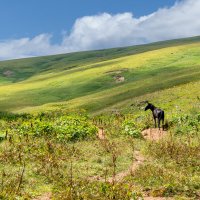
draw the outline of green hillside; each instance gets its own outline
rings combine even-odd
[[[0,89],[1,93],[0,102],[0,109],[3,111],[29,111],[65,108],[84,108],[91,112],[99,112],[114,107],[126,109],[126,105],[132,102],[136,102],[147,98],[154,101],[161,102],[162,96],[166,94],[167,89],[172,88],[172,93],[176,96],[176,91],[182,87],[184,88],[183,84],[187,84],[191,93],[187,98],[195,100],[200,93],[199,91],[200,79],[200,37],[190,38],[160,42],[144,45],[122,48],[117,48],[105,50],[83,52],[43,57],[30,58],[0,62]],[[125,80],[121,82],[117,80],[121,77]],[[155,99],[154,94],[159,91],[160,92]],[[169,101],[173,96],[168,96]],[[177,86],[177,90],[171,87]]]

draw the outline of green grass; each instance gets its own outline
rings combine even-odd
[[[158,142],[150,143],[145,147],[146,154],[151,157],[151,161],[146,163],[138,169],[130,179],[133,182],[143,186],[146,190],[150,190],[150,196],[172,196],[179,195],[178,199],[182,199],[179,197],[183,196],[188,197],[185,199],[196,199],[195,195],[198,194],[200,187],[199,183],[200,181],[199,160],[199,141],[198,144],[195,137],[189,138],[192,136],[187,133],[187,138],[181,137],[166,138]]]
[[[107,110],[116,105],[123,105],[123,103],[143,96],[160,91],[164,91],[175,86],[179,86],[190,83],[193,90],[193,84],[200,82],[200,46],[199,48],[200,37],[194,38],[168,41],[139,46],[78,53],[16,60],[0,62],[0,72],[1,70],[0,83],[1,94],[0,101],[0,110],[5,111],[27,111],[48,110],[60,108],[82,108],[87,110],[92,113],[96,113]],[[124,83],[116,83],[114,77],[118,74],[125,77]],[[197,96],[199,94],[192,94]]]
[[[113,176],[113,153],[116,157],[116,173],[127,170],[131,164],[133,159],[133,150],[130,139],[124,138],[125,137],[109,139],[109,133],[106,141],[101,141],[95,137],[73,142],[68,142],[64,139],[58,140],[54,133],[56,129],[49,133],[48,129],[41,131],[38,125],[38,123],[46,127],[48,120],[52,123],[57,119],[62,119],[66,115],[63,113],[54,113],[55,116],[50,113],[43,115],[16,116],[13,118],[14,115],[1,115],[1,134],[4,135],[7,130],[8,134],[8,139],[5,139],[0,142],[0,170],[1,174],[0,183],[1,188],[0,195],[1,198],[13,199],[21,197],[23,199],[31,199],[35,196],[49,192],[53,193],[52,188],[57,189],[59,184],[63,184],[64,187],[69,184],[70,176],[73,176],[73,180],[77,185],[79,180],[88,182],[87,180],[96,176],[104,178],[106,173],[107,178]],[[19,192],[17,189],[20,181],[20,176],[25,162],[25,171]],[[33,136],[37,132],[42,134],[39,136]],[[91,119],[87,119],[89,123],[91,123]],[[59,124],[53,126],[59,128]],[[66,134],[66,130],[63,129],[63,133]],[[75,130],[71,130],[71,134],[73,134]],[[73,117],[73,114],[67,116]],[[37,129],[33,130],[35,126]]]
[[[50,192],[55,199],[123,199],[129,199],[134,196],[142,196],[146,193],[153,197],[174,197],[174,199],[185,199],[196,200],[199,196],[199,191],[200,187],[199,182],[199,146],[200,148],[199,125],[200,117],[198,108],[190,113],[189,112],[180,114],[178,110],[174,111],[176,115],[172,116],[168,133],[164,138],[157,142],[134,138],[124,134],[125,127],[122,124],[136,123],[134,128],[141,130],[151,124],[148,117],[142,115],[143,111],[137,116],[131,113],[120,116],[112,115],[102,115],[92,118],[86,117],[86,113],[58,112],[49,112],[30,115],[32,114],[25,115],[0,113],[0,124],[1,128],[0,133],[2,139],[0,142],[0,173],[1,171],[0,184],[1,187],[0,194],[1,199],[32,199],[36,196],[43,195]],[[77,130],[77,122],[81,115],[90,124],[96,124],[96,126],[103,126],[106,133],[106,140],[100,140],[93,135],[74,141],[69,141],[64,137],[57,137],[60,136],[74,135]],[[133,172],[129,174],[120,182],[109,183],[105,182],[105,178],[112,178],[114,173],[127,172],[135,160],[135,151],[139,152],[145,159]],[[68,127],[63,123],[64,119],[74,119],[75,115],[77,120],[72,120]],[[25,166],[25,172],[21,180],[20,178],[23,170],[23,166]],[[66,197],[71,194],[74,198]],[[82,129],[83,131],[85,126],[83,123]],[[5,139],[6,132],[9,133]],[[54,126],[53,130],[50,125]]]
[[[151,44],[135,46],[131,47],[117,48],[110,49],[97,51],[92,51],[76,53],[64,54],[52,56],[39,57],[35,58],[20,59],[18,60],[4,61],[0,63],[0,72],[2,73],[9,70],[13,73],[8,77],[6,77],[6,80],[12,82],[17,82],[28,79],[32,76],[36,75],[43,72],[47,72],[52,70],[59,71],[73,69],[87,64],[91,64],[120,57],[142,53],[167,47],[184,45],[199,42],[200,38],[199,36],[191,38],[184,39],[180,39],[155,43]]]

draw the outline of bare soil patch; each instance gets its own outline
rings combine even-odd
[[[51,200],[51,195],[52,197],[51,193],[46,193],[33,199],[34,200]]]
[[[102,127],[100,127],[98,131],[98,135],[97,135],[100,140],[105,140],[106,139],[105,134],[104,128]]]
[[[14,75],[14,72],[10,70],[7,70],[3,72],[3,75],[7,77],[12,77],[10,76]]]
[[[121,76],[122,75],[118,75],[114,77],[114,78],[116,82],[116,83],[120,83],[125,81],[125,77]]]
[[[143,197],[144,200],[172,200],[172,198],[162,197]]]
[[[143,137],[148,140],[157,141],[163,138],[167,133],[168,132],[161,129],[160,130],[157,128],[150,128],[145,130],[142,132]]]

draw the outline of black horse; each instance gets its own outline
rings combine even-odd
[[[156,107],[152,104],[148,102],[147,101],[148,105],[145,107],[145,111],[149,109],[152,111],[153,116],[155,124],[155,129],[156,127],[156,117],[158,120],[158,127],[160,130],[160,121],[162,121],[162,125],[164,125],[164,111]]]

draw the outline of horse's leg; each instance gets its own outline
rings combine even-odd
[[[156,118],[154,117],[155,129],[156,127]]]
[[[164,120],[162,118],[162,128],[164,132]]]
[[[158,127],[160,131],[160,119],[158,117]]]

